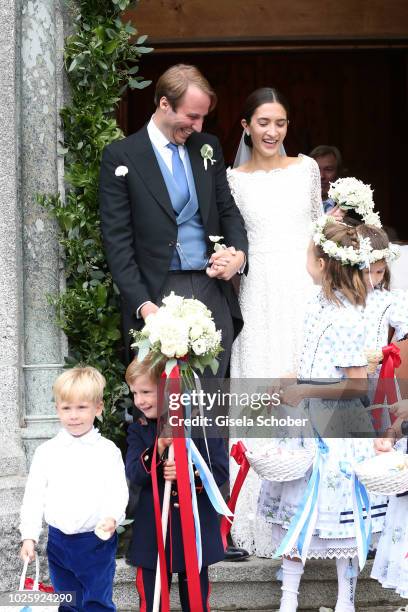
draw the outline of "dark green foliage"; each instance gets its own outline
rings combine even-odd
[[[107,380],[104,415],[99,427],[103,435],[119,443],[123,434],[123,411],[126,404],[127,387],[124,383],[124,368],[119,358],[120,336],[120,320],[116,290],[106,263],[101,240],[98,210],[98,178],[102,150],[108,143],[124,137],[115,120],[116,107],[125,88],[143,88],[151,84],[138,74],[138,61],[142,55],[153,50],[144,45],[147,36],[138,36],[135,28],[129,23],[122,23],[120,13],[132,4],[129,0],[77,0],[74,4],[74,32],[66,40],[64,59],[67,76],[71,89],[71,105],[64,108],[61,113],[65,140],[60,149],[65,158],[66,193],[64,199],[58,196],[40,197],[40,201],[57,219],[60,229],[60,241],[64,251],[64,261],[67,280],[65,292],[57,298],[51,298],[56,308],[59,326],[69,338],[70,354],[67,365],[72,366],[78,363],[93,365],[103,373]]]

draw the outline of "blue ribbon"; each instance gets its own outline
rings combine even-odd
[[[199,514],[198,509],[197,498],[197,494],[195,484],[195,478],[194,474],[192,457],[191,446],[191,439],[186,439],[187,452],[188,456],[188,466],[189,470],[190,484],[192,499],[192,507],[194,519],[195,527],[195,534],[197,555],[199,572],[201,571],[202,567],[202,549],[201,530]]]
[[[371,540],[372,532],[371,509],[371,502],[365,487],[358,479],[349,462],[341,461],[339,465],[341,472],[352,481],[353,507],[354,525],[355,523],[359,565],[361,571],[364,568]],[[367,516],[365,524],[363,515],[365,507]]]
[[[317,448],[311,476],[298,508],[290,523],[287,533],[274,555],[274,559],[287,554],[296,546],[303,562],[306,560],[308,549],[314,528],[316,517],[320,480],[320,467],[322,459],[328,452],[328,447],[317,432],[315,432],[317,436]]]
[[[233,514],[223,499],[215,480],[204,459],[192,439],[188,439],[186,442],[191,452],[192,459],[197,470],[210,501],[217,513],[223,515],[232,517]]]

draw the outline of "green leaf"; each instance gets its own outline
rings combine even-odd
[[[139,66],[137,65],[136,65],[129,69],[128,69],[127,73],[130,75],[136,74],[139,70]]]
[[[170,376],[170,374],[173,369],[177,364],[177,360],[175,359],[169,359],[166,363],[165,368],[165,372],[167,376]]]
[[[132,89],[143,89],[150,85],[153,82],[150,80],[138,81],[134,79],[130,79],[129,81],[129,85],[131,88]]]
[[[144,43],[148,37],[148,35],[143,35],[139,37],[136,42],[137,45],[140,45]]]
[[[155,49],[151,47],[137,46],[136,49],[138,53],[145,54],[150,53]]]

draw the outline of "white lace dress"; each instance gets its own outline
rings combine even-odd
[[[285,169],[244,173],[236,169],[227,171],[229,185],[245,222],[249,241],[249,274],[241,278],[240,303],[245,326],[233,345],[231,360],[231,378],[273,378],[296,370],[297,360],[302,344],[302,330],[305,305],[313,291],[313,284],[306,270],[306,253],[311,234],[311,223],[323,213],[319,170],[316,162],[307,156],[299,155],[298,161]],[[232,531],[232,536],[236,545],[244,547],[252,554],[263,557],[271,557],[270,526],[256,514],[257,501],[261,480],[251,469],[238,499]],[[270,439],[249,438],[244,441],[248,448],[259,448],[270,442]],[[230,466],[231,482],[234,482],[238,467],[233,459]]]

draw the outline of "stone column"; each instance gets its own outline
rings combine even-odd
[[[18,564],[17,548],[18,536],[16,530],[20,502],[24,483],[25,459],[22,449],[20,430],[22,411],[22,378],[21,373],[22,351],[22,278],[21,214],[19,206],[19,172],[18,168],[19,146],[19,109],[17,101],[19,85],[18,70],[18,0],[3,0],[0,4],[0,193],[0,590],[13,587]]]
[[[60,330],[56,326],[54,308],[49,304],[48,295],[58,295],[61,275],[56,221],[37,202],[37,194],[55,194],[60,191],[63,169],[57,155],[58,141],[61,137],[59,130],[59,113],[62,97],[62,56],[63,48],[62,19],[58,0],[22,0],[21,31],[21,140],[22,182],[21,195],[23,215],[23,266],[24,352],[25,410],[24,419],[26,426],[23,436],[29,458],[39,441],[54,434],[58,424],[52,399],[51,387],[62,366],[63,343]]]

